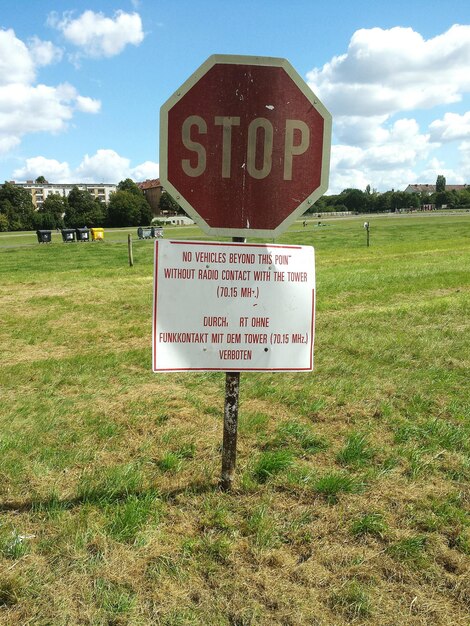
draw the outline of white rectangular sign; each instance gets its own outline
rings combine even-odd
[[[153,372],[183,371],[309,371],[313,369],[313,350],[315,307],[315,275],[314,252],[313,247],[262,244],[156,240],[155,245],[154,300],[153,321]]]

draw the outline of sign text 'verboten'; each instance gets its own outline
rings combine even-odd
[[[153,320],[153,371],[308,371],[313,369],[313,353],[315,302],[315,277],[314,252],[312,247],[262,244],[183,241],[155,241],[154,311]]]

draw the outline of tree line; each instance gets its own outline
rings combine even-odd
[[[433,205],[438,209],[445,207],[450,209],[459,208],[470,208],[470,188],[462,190],[446,190],[445,176],[439,175],[436,182],[436,191],[430,194],[426,192],[418,193],[410,193],[402,191],[389,191],[382,193],[372,191],[369,185],[365,191],[354,188],[345,189],[340,194],[321,197],[307,213],[336,212],[370,213],[395,212],[406,209],[417,210],[426,205]]]
[[[119,182],[116,192],[112,194],[107,204],[94,197],[90,192],[73,187],[67,197],[56,194],[47,195],[40,209],[36,211],[29,191],[12,183],[6,182],[0,186],[0,231],[36,230],[43,229],[94,227],[120,227],[149,225],[153,216],[152,210],[141,189],[129,178]],[[46,182],[39,177],[37,183]]]
[[[144,226],[150,224],[152,217],[152,211],[141,189],[131,179],[127,178],[119,183],[116,192],[112,194],[107,205],[87,192],[74,187],[66,198],[57,194],[48,195],[39,210],[35,210],[29,191],[12,183],[6,182],[0,186],[0,231],[34,230],[43,229],[90,227],[115,227]],[[364,191],[354,188],[345,189],[340,194],[322,196],[306,213],[342,212],[365,213],[395,212],[407,209],[417,210],[430,203],[438,208],[445,206],[449,208],[470,208],[470,189],[447,191],[445,177],[439,174],[436,181],[436,190],[433,194],[423,193],[410,193],[394,190],[381,193],[375,192],[368,185]],[[183,212],[181,208],[168,193],[163,192],[160,202],[160,208],[179,213]],[[38,177],[37,183],[46,182],[42,177]]]

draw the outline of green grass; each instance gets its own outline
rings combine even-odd
[[[134,495],[130,496],[124,501],[110,507],[107,517],[106,531],[108,535],[119,542],[132,543],[136,542],[141,532],[149,520],[154,528],[158,522],[158,508],[155,507],[155,498],[150,493],[140,498]]]
[[[366,435],[359,433],[353,433],[348,436],[346,444],[342,450],[336,456],[337,461],[342,465],[356,467],[365,466],[372,460],[375,454],[369,443]]]
[[[261,453],[254,464],[253,471],[254,478],[260,483],[265,483],[268,479],[285,470],[291,466],[293,462],[293,456],[291,452],[286,450],[279,450],[277,451],[266,451]]]
[[[87,473],[82,474],[79,481],[77,491],[78,498],[84,502],[91,503],[104,504],[108,502],[113,502],[127,497],[141,491],[143,478],[139,468],[131,464],[123,466],[113,466],[106,470],[100,468]]]
[[[331,595],[330,602],[333,608],[343,614],[349,620],[353,620],[370,616],[371,612],[371,603],[369,595],[366,589],[357,581],[353,580],[344,585],[343,587]]]
[[[296,450],[299,456],[308,456],[327,449],[328,443],[323,439],[315,434],[310,427],[296,420],[289,420],[280,424],[277,428],[274,437],[267,443],[267,447],[271,449],[285,449]]]
[[[13,576],[3,577],[3,575],[0,579],[0,607],[7,608],[16,604],[20,600],[21,596],[22,581]]]
[[[269,507],[264,504],[262,504],[249,513],[245,528],[245,532],[252,540],[257,548],[262,549],[266,549],[273,548],[279,545],[280,541],[280,537],[277,525],[277,521]]]
[[[99,577],[94,583],[93,594],[93,599],[97,606],[101,608],[108,622],[111,623],[121,615],[129,613],[135,604],[135,593],[128,586],[113,582]]]
[[[347,493],[353,493],[361,490],[361,485],[354,477],[347,473],[343,472],[332,471],[322,475],[314,480],[312,486],[313,490],[318,494],[325,497],[326,500],[331,503],[336,503],[340,494]]]
[[[354,520],[351,526],[351,531],[354,536],[370,535],[378,537],[382,539],[387,534],[388,526],[382,514],[374,512],[375,513],[367,513]]]
[[[28,537],[23,536],[15,529],[7,527],[2,527],[0,530],[0,554],[7,558],[15,560],[23,557],[28,551]]]
[[[426,549],[427,539],[424,535],[418,535],[400,540],[394,543],[387,548],[387,552],[395,559],[401,563],[417,568],[425,566],[427,559]]]
[[[127,230],[107,232],[103,244],[62,244],[54,232],[51,245],[37,245],[34,233],[0,233],[0,457],[0,624],[188,624],[215,625],[348,624],[467,625],[470,548],[468,485],[470,478],[470,213],[457,216],[371,216],[371,246],[367,249],[361,219],[328,219],[329,228],[294,225],[276,243],[315,245],[317,270],[317,307],[314,373],[243,373],[241,383],[237,469],[232,492],[219,491],[224,387],[224,374],[151,374],[153,244],[134,238],[134,267],[127,263]],[[205,239],[197,228],[175,228],[165,234],[177,238]]]

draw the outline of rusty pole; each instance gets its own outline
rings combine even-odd
[[[220,484],[220,488],[224,491],[230,491],[232,487],[236,464],[238,416],[240,381],[240,372],[226,372],[225,400],[224,413],[223,441],[222,454],[222,468]],[[233,237],[232,242],[245,242],[245,238],[239,237]]]
[[[226,372],[225,402],[224,415],[223,441],[222,458],[222,470],[220,486],[223,491],[230,491],[232,486],[236,463],[237,432],[238,422],[239,389],[240,383],[240,372]]]

